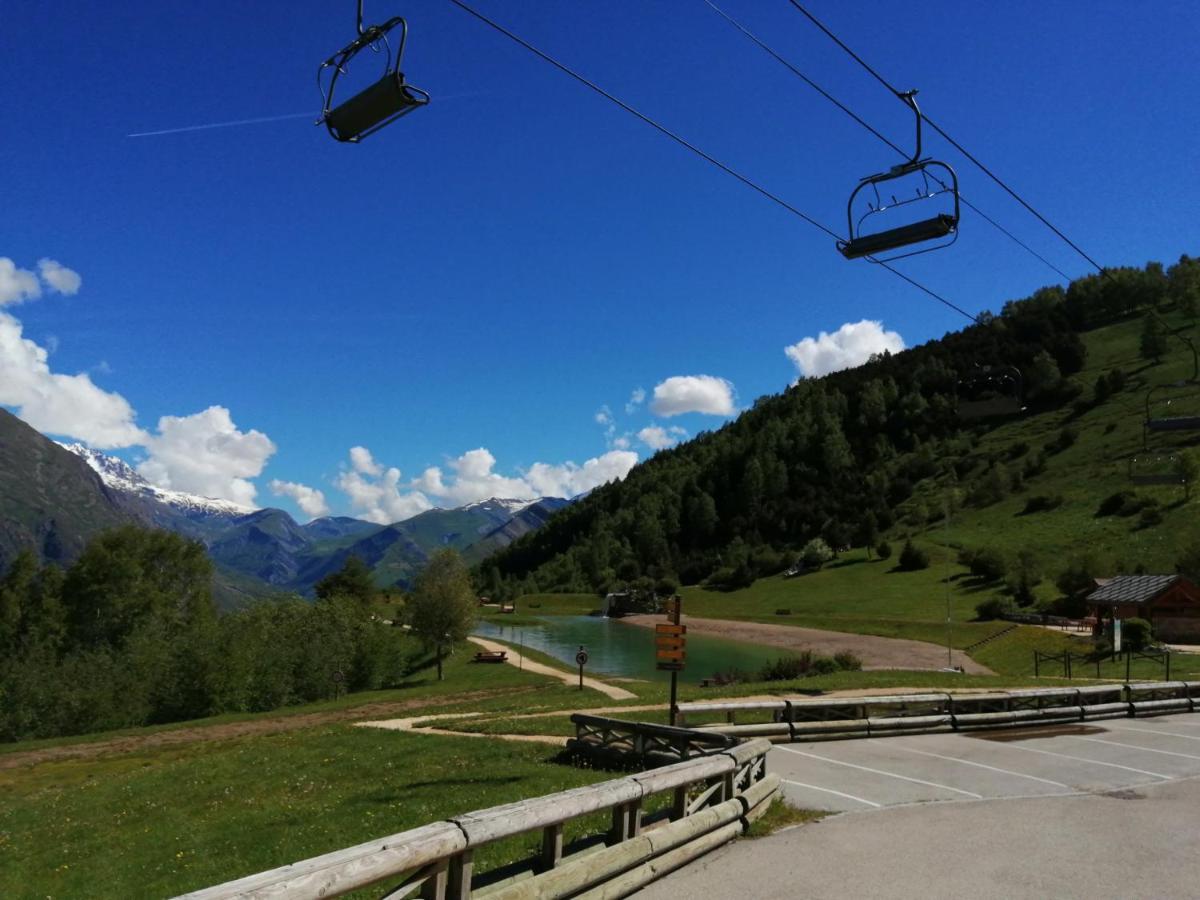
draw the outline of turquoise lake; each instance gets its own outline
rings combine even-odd
[[[537,625],[509,626],[480,621],[474,632],[480,636],[499,639],[542,652],[575,668],[575,656],[582,644],[590,657],[584,673],[628,677],[658,681],[669,681],[669,673],[655,669],[654,630],[599,616],[555,616],[541,619]],[[696,683],[721,671],[735,668],[753,672],[767,662],[790,654],[783,649],[705,636],[687,635],[687,667],[680,673],[682,682]]]

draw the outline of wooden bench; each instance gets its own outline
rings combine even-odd
[[[506,651],[492,651],[482,650],[475,653],[474,658],[474,662],[489,663],[502,663],[507,661],[507,655]]]

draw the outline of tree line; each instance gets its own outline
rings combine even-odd
[[[98,535],[68,569],[39,564],[33,552],[21,552],[0,581],[0,741],[40,738],[184,720],[228,712],[257,712],[400,683],[424,667],[440,660],[469,631],[473,600],[467,570],[453,552],[438,556],[399,614],[415,615],[423,609],[446,607],[453,615],[428,626],[421,620],[408,632],[385,620],[369,570],[356,557],[318,585],[316,602],[298,598],[256,601],[219,616],[211,592],[213,565],[201,544],[171,533],[128,526]]]

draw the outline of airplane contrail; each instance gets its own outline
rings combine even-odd
[[[299,113],[195,125],[168,129],[126,134],[126,138],[135,138],[166,135],[237,126],[274,122],[302,118],[309,118],[316,122],[320,122],[320,111]],[[486,96],[490,92],[467,92],[452,95],[440,96],[435,98],[439,103],[449,100]]]
[[[165,135],[229,127],[273,122],[301,118],[309,118],[315,120],[319,119],[319,111],[281,115],[196,125],[161,130],[133,133],[126,135],[130,138]]]

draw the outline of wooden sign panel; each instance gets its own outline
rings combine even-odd
[[[681,636],[686,634],[687,626],[668,623],[659,623],[655,625],[656,635],[679,635]]]

